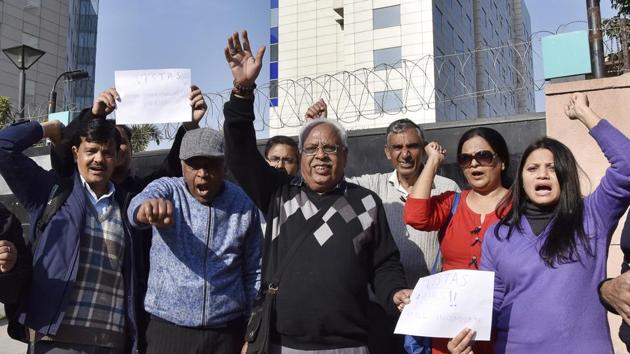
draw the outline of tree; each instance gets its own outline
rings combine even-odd
[[[162,134],[161,130],[155,125],[151,124],[144,125],[131,125],[132,137],[132,151],[135,153],[140,152],[145,150],[151,141],[155,141],[159,145]]]
[[[613,9],[617,10],[619,16],[626,16],[630,15],[630,0],[611,0],[611,4]]]
[[[0,128],[3,128],[13,122],[12,108],[11,105],[9,98],[5,96],[0,96]]]

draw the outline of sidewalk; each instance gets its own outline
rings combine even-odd
[[[21,342],[15,341],[8,336],[7,331],[7,320],[0,320],[0,354],[22,354],[26,353],[27,345]]]

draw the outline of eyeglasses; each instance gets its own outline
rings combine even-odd
[[[476,160],[479,165],[484,166],[491,166],[497,154],[487,150],[476,151],[474,154],[460,154],[457,159],[460,166],[462,167],[466,167],[470,166],[473,160]]]
[[[279,163],[286,164],[295,164],[296,162],[297,161],[293,158],[283,157],[276,156],[272,156],[267,160],[271,163],[275,165]]]
[[[337,145],[324,144],[326,145],[312,145],[306,146],[302,148],[302,153],[308,156],[311,156],[316,155],[318,150],[321,149],[321,151],[325,154],[336,154],[338,151],[340,147]]]

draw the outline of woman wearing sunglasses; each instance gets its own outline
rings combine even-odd
[[[611,165],[595,190],[586,198],[582,198],[577,164],[572,153],[565,145],[551,138],[542,138],[528,147],[522,157],[515,182],[510,191],[510,200],[513,208],[489,231],[483,246],[481,269],[495,272],[494,307],[494,322],[497,333],[495,353],[593,353],[604,354],[613,352],[605,309],[600,303],[597,290],[606,273],[607,254],[613,231],[630,202],[630,140],[608,122],[602,119],[590,109],[587,97],[581,93],[575,93],[564,111],[568,117],[580,121],[590,132]],[[454,353],[468,353],[471,349],[469,331],[463,331],[450,343]]]
[[[459,195],[453,192],[448,192],[435,196],[430,196],[432,182],[445,157],[445,150],[435,142],[429,143],[425,148],[427,161],[405,205],[404,212],[404,219],[406,223],[417,229],[426,231],[441,230],[440,249],[442,256],[442,270],[463,269],[478,269],[481,256],[481,247],[485,232],[490,226],[498,221],[497,207],[507,194],[510,182],[507,173],[509,165],[509,153],[505,140],[497,131],[483,126],[466,131],[458,142],[457,158],[470,188]],[[432,342],[433,354],[448,353],[448,339],[433,338]],[[475,353],[479,354],[492,353],[492,342],[476,344]]]

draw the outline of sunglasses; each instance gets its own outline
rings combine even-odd
[[[491,166],[497,154],[487,150],[476,151],[474,154],[460,154],[457,159],[460,166],[462,167],[466,167],[470,166],[473,160],[476,160],[479,165],[484,166]]]

